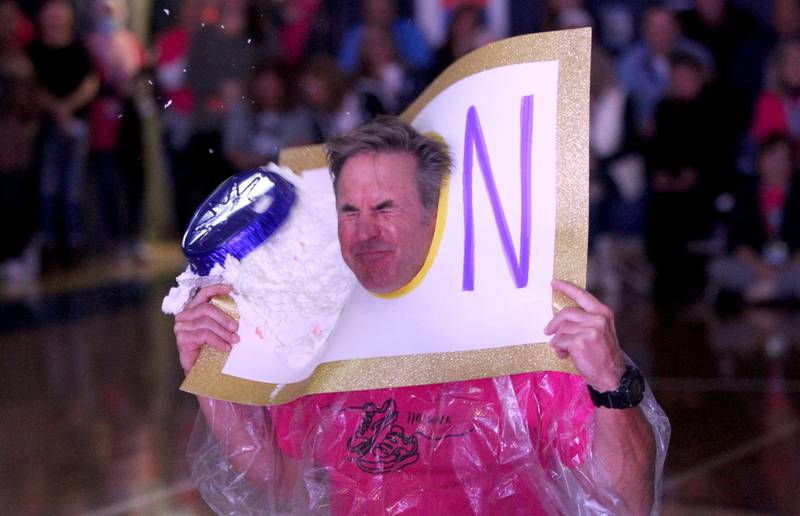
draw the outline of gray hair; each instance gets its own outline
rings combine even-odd
[[[344,164],[350,158],[363,152],[409,152],[417,158],[418,165],[416,173],[417,183],[422,205],[426,209],[431,209],[437,203],[442,185],[449,177],[451,165],[451,157],[444,142],[429,136],[421,134],[408,124],[393,116],[378,116],[372,121],[362,125],[345,135],[333,138],[326,143],[326,149],[329,166],[335,189]]]

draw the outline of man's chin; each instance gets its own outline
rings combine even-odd
[[[377,275],[365,274],[360,275],[356,274],[357,278],[360,284],[368,291],[374,294],[388,294],[400,289],[403,285],[396,280],[386,277],[378,277]]]
[[[383,295],[390,294],[400,289],[402,286],[393,287],[395,286],[390,287],[380,286],[368,287],[364,286],[366,290],[373,294],[379,295]]]
[[[397,290],[403,286],[392,283],[374,282],[368,281],[360,281],[361,285],[369,292],[375,294],[388,294],[393,292]]]

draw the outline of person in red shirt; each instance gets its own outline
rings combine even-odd
[[[800,158],[800,39],[793,37],[780,42],[774,52],[771,70],[771,80],[768,88],[764,90],[757,99],[755,104],[751,129],[751,136],[757,145],[761,145],[770,137],[776,134],[788,137],[792,143],[796,158]]]
[[[188,83],[186,73],[191,45],[196,31],[201,25],[203,4],[202,0],[187,0],[180,3],[177,24],[167,29],[157,37],[154,48],[154,61],[156,84],[161,95],[162,105],[169,106],[161,112],[164,148],[173,183],[173,194],[177,225],[180,231],[185,229],[196,207],[191,196],[187,194],[192,175],[192,170],[189,162],[188,145],[191,132],[191,118],[194,107],[195,93]]]
[[[623,514],[648,514],[657,504],[657,485],[669,432],[667,420],[650,395],[641,405],[642,396],[629,390],[642,376],[626,362],[617,338],[612,311],[583,289],[567,282],[553,281],[554,289],[574,299],[580,306],[562,309],[544,329],[558,357],[570,357],[580,374],[537,372],[444,384],[309,395],[283,405],[261,408],[198,397],[201,409],[212,432],[204,438],[198,433],[192,447],[193,476],[207,502],[218,512],[370,514],[576,514],[583,511]],[[364,288],[375,293],[394,292],[408,283],[422,267],[432,239],[441,184],[448,177],[450,162],[445,146],[392,117],[381,117],[327,143],[336,199],[339,238],[343,259]],[[228,286],[215,285],[202,288],[176,317],[175,332],[181,365],[188,374],[204,344],[226,352],[238,341],[235,321],[207,302],[213,297],[231,292]],[[624,405],[609,400],[625,390],[628,394]]]
[[[145,248],[141,240],[145,184],[144,145],[142,133],[147,91],[143,72],[148,60],[147,52],[137,35],[127,27],[129,16],[127,3],[121,0],[96,0],[92,3],[93,29],[87,34],[87,46],[100,79],[99,93],[89,108],[91,143],[90,167],[103,194],[100,198],[101,213],[120,265],[146,262]]]

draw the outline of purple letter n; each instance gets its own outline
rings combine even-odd
[[[533,112],[533,95],[528,95],[521,98],[520,119],[521,223],[520,228],[520,253],[518,259],[494,179],[484,137],[476,109],[472,105],[467,111],[463,166],[463,194],[465,239],[464,240],[464,261],[462,291],[473,291],[475,271],[474,230],[472,191],[473,145],[475,149],[509,270],[517,288],[527,287],[529,274],[531,239],[531,155]]]

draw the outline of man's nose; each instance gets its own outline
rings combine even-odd
[[[367,214],[359,217],[357,231],[359,240],[362,241],[369,240],[380,235],[380,228],[377,220],[375,214]]]

